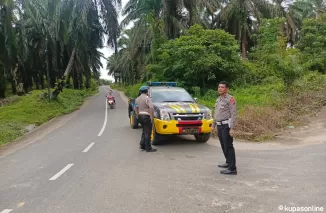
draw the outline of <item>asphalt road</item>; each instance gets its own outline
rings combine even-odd
[[[326,140],[320,144],[290,149],[268,150],[236,150],[238,171],[238,176],[226,176],[219,173],[218,163],[223,161],[223,155],[219,147],[208,144],[199,144],[192,140],[175,138],[163,145],[157,147],[158,153],[146,153],[138,149],[141,130],[130,129],[127,114],[127,106],[120,96],[116,93],[117,109],[105,109],[105,88],[100,88],[101,94],[91,98],[84,106],[62,125],[44,136],[31,142],[26,141],[6,147],[6,150],[0,150],[0,213],[107,213],[111,212],[118,213],[129,212],[150,213],[183,212],[187,213],[210,212],[285,212],[291,207],[323,207],[326,213]],[[284,206],[283,210],[279,210],[280,205]]]

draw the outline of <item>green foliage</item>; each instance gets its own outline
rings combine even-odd
[[[272,105],[277,106],[280,102],[283,97],[284,86],[283,86],[282,82],[273,82],[273,83],[262,85],[254,85],[232,89],[230,90],[230,94],[236,98],[238,108],[241,112],[245,106],[249,105],[258,106],[270,106]],[[214,108],[215,104],[216,98],[218,98],[218,94],[216,90],[209,89],[203,96],[199,96],[200,98],[200,102],[206,105],[211,108]]]
[[[151,32],[152,36],[151,47],[151,58],[153,62],[155,62],[157,61],[158,51],[159,47],[166,42],[166,38],[164,36],[164,25],[163,20],[155,18],[153,13],[150,13],[149,18],[148,17],[150,26],[149,28]]]
[[[238,55],[238,48],[237,43],[233,36],[222,30],[206,30],[198,25],[195,25],[185,32],[185,35],[174,40],[170,40],[159,49],[159,63],[155,65],[150,64],[147,68],[152,72],[154,72],[155,76],[158,80],[177,81],[183,84],[186,88],[190,89],[195,85],[204,88],[211,88],[216,86],[216,82],[222,80],[234,80],[241,66],[240,59]]]
[[[90,88],[88,88],[92,91],[98,91],[99,86],[99,82],[96,80],[92,78],[90,80]]]
[[[146,85],[144,84],[138,83],[140,84],[130,85],[132,86],[127,86],[125,90],[125,94],[129,97],[131,97],[136,98],[138,95],[139,89],[142,85]]]
[[[138,94],[139,90],[139,89],[142,85],[146,85],[145,84],[139,83],[138,84],[126,86],[117,84],[112,84],[111,87],[116,90],[122,91],[124,92],[126,96],[133,98],[136,98]]]
[[[0,145],[4,144],[13,140],[21,136],[25,133],[25,127],[29,125],[34,124],[38,126],[50,120],[51,119],[60,115],[69,113],[77,109],[83,102],[84,98],[94,93],[94,91],[80,90],[76,90],[66,89],[58,98],[57,100],[49,102],[48,100],[44,100],[40,99],[40,95],[45,91],[34,91],[27,95],[19,98],[18,100],[12,103],[0,108]]]
[[[197,13],[192,10],[188,17],[176,17],[172,8],[168,11],[163,11],[169,14],[169,18],[163,20],[151,13],[142,14],[137,18],[152,17],[140,28],[134,28],[134,35],[143,32],[151,32],[152,37],[147,41],[152,45],[145,45],[144,37],[138,38],[133,36],[128,40],[138,44],[137,48],[121,49],[121,55],[133,56],[132,60],[121,57],[118,61],[124,65],[111,68],[120,68],[124,73],[123,82],[129,85],[147,79],[159,81],[177,81],[179,86],[184,87],[195,97],[199,97],[199,102],[213,109],[217,96],[217,85],[220,80],[228,80],[231,84],[230,93],[236,97],[239,111],[239,125],[240,137],[253,139],[258,138],[270,138],[278,131],[290,123],[308,119],[304,116],[312,114],[326,104],[326,80],[325,75],[316,74],[311,71],[326,72],[326,17],[322,14],[326,7],[319,1],[300,0],[289,4],[289,8],[284,8],[281,1],[274,1],[275,5],[263,0],[232,0],[227,2],[222,6],[220,2],[202,15],[203,10],[199,7]],[[126,86],[122,88],[128,96],[135,97],[141,84],[133,86]],[[180,29],[177,23],[181,23],[183,19],[191,26],[188,30],[183,30],[179,37]],[[248,20],[248,14],[254,14],[258,21]],[[194,25],[196,19],[205,25],[206,30],[198,25]],[[125,64],[134,63],[137,60],[137,65],[125,68]],[[164,43],[163,30],[170,40]],[[317,19],[306,20],[302,17],[313,17]],[[221,10],[218,15],[213,14],[217,10]],[[138,64],[142,64],[141,69],[137,68]],[[203,1],[195,1],[199,5]],[[134,11],[140,11],[135,6]],[[149,30],[144,29],[145,24]],[[138,45],[143,45],[142,50]]]
[[[105,32],[107,36],[107,44],[113,47],[117,47],[117,39],[120,33],[117,10],[122,1],[116,1],[118,2],[102,0],[95,1],[89,0],[70,0],[66,1],[50,0],[30,0],[26,1],[14,0],[8,0],[0,2],[0,97],[2,98],[9,93],[4,85],[9,81],[11,85],[11,92],[15,94],[22,95],[27,93],[34,88],[44,88],[44,79],[49,71],[50,77],[50,87],[56,89],[52,92],[54,96],[59,94],[68,76],[73,79],[74,85],[80,87],[84,86],[95,88],[94,82],[90,82],[90,78],[98,79],[100,75],[99,73],[102,66],[101,61],[102,54],[99,49],[103,48],[103,37]],[[85,76],[87,76],[88,81],[86,86],[85,80]],[[65,75],[66,79],[62,78]]]
[[[307,122],[307,119],[319,110],[321,106],[326,105],[326,76],[318,73],[306,73],[296,79],[292,84],[291,90],[288,91],[288,87],[284,83],[282,79],[276,77],[272,77],[264,79],[261,84],[232,87],[229,93],[236,98],[238,111],[237,138],[240,138],[259,141],[272,138],[279,131],[289,125],[295,124],[299,125],[300,121]],[[190,91],[194,97],[199,97],[199,103],[208,107],[214,111],[215,102],[218,95],[216,89],[210,89],[205,92],[199,87],[194,86]],[[127,96],[132,97],[136,97],[139,87],[144,84],[139,84],[131,86],[124,86],[116,87],[117,90],[126,91]]]
[[[252,68],[255,77],[256,76],[260,76],[259,81],[271,76],[275,76],[282,79],[286,87],[291,87],[295,80],[299,78],[303,73],[303,68],[300,64],[300,53],[295,49],[286,49],[286,40],[281,28],[285,20],[284,18],[277,18],[273,19],[267,19],[263,20],[260,29],[259,33],[257,37],[257,46],[251,55],[252,60],[257,66],[250,65],[250,63],[246,64],[246,68]],[[260,70],[257,75],[257,71],[256,66]]]
[[[311,70],[316,70],[323,73],[326,73],[326,20],[320,19],[315,20],[313,19],[308,19],[304,21],[304,22],[300,40],[297,46],[300,51],[301,49],[302,55],[302,60],[307,68]]]
[[[13,95],[10,93],[27,93],[32,88],[52,85],[62,77],[64,71],[67,70],[66,76],[71,76],[70,84],[78,88],[89,88],[89,92],[97,91],[99,74],[101,54],[98,49],[103,47],[102,38],[105,32],[109,33],[107,44],[115,48],[115,53],[108,60],[108,69],[110,74],[120,74],[122,82],[128,86],[113,85],[131,97],[136,97],[142,80],[177,81],[179,86],[184,87],[206,105],[213,107],[217,96],[216,89],[219,80],[227,80],[232,84],[231,93],[236,97],[241,114],[240,121],[244,131],[255,130],[255,134],[266,134],[265,129],[269,129],[270,133],[297,116],[307,113],[295,107],[300,106],[313,111],[322,104],[325,96],[324,77],[311,71],[326,72],[326,28],[325,5],[319,0],[299,0],[290,4],[288,9],[284,9],[280,1],[251,0],[209,1],[197,0],[191,1],[129,0],[123,12],[126,17],[123,23],[127,24],[134,20],[134,28],[125,30],[118,43],[121,28],[118,25],[117,8],[113,1],[72,0],[68,1],[31,0],[27,1],[10,0],[4,1],[0,11],[0,96]],[[29,122],[12,121],[7,123],[6,129],[15,133]],[[50,73],[51,82],[45,82],[47,67]],[[257,18],[257,22],[247,19],[250,14]],[[291,43],[296,48],[287,48],[287,42]],[[10,103],[7,107],[21,103],[19,101]],[[207,29],[200,26],[194,23],[202,23]],[[180,13],[185,8],[189,13]],[[54,109],[47,109],[51,115]],[[184,26],[191,26],[187,31]],[[302,19],[308,17],[317,19]]]
[[[200,87],[196,86],[194,86],[193,88],[192,86],[192,91],[195,97],[200,97],[201,95],[200,91]]]
[[[100,85],[104,84],[102,85],[108,85],[112,84],[112,81],[104,79],[100,79],[99,82]]]

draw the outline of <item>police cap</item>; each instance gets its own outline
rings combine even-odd
[[[148,90],[148,86],[141,86],[139,90],[141,92],[147,92]]]

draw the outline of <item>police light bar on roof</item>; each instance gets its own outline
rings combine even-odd
[[[175,86],[173,87],[177,86],[177,82],[147,82],[147,85],[150,86]]]

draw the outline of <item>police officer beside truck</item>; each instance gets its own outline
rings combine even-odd
[[[217,166],[221,168],[226,168],[225,170],[221,170],[220,174],[237,175],[236,158],[233,143],[234,128],[236,120],[237,115],[236,110],[236,102],[234,97],[228,94],[229,89],[229,85],[227,82],[223,81],[218,84],[218,92],[220,96],[216,99],[215,109],[213,129],[217,128],[218,136],[224,156],[225,156],[226,162]]]
[[[151,137],[154,113],[154,107],[152,103],[151,99],[148,95],[148,87],[143,85],[140,89],[140,96],[135,100],[136,106],[135,111],[138,117],[138,122],[142,125],[143,131],[140,144],[140,149],[145,150],[147,151],[145,152],[156,152],[157,150],[152,148],[151,145]]]

